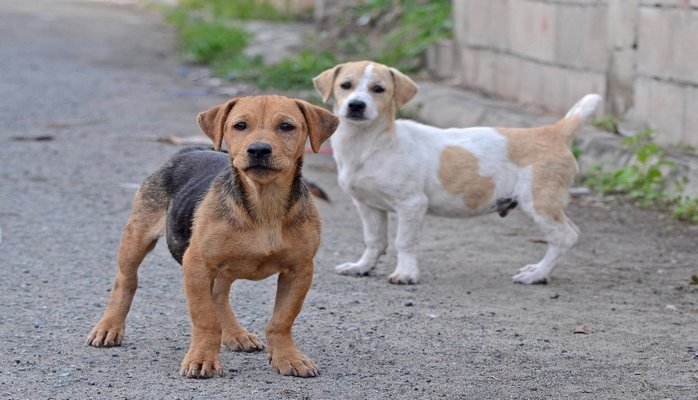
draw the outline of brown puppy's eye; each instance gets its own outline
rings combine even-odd
[[[296,127],[292,124],[287,122],[284,122],[280,124],[278,129],[283,132],[289,132],[294,130],[295,128]]]
[[[379,85],[376,85],[372,87],[372,91],[375,93],[381,93],[385,92],[385,88],[383,86]]]
[[[232,126],[236,130],[241,131],[246,129],[247,128],[247,124],[244,122],[238,122]]]
[[[340,85],[340,87],[343,89],[351,89],[352,87],[352,86],[351,82],[345,82]]]

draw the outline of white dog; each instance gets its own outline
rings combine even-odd
[[[531,217],[543,232],[548,243],[547,252],[540,262],[523,267],[513,278],[515,282],[529,284],[546,282],[556,264],[578,239],[578,230],[564,213],[570,187],[578,168],[570,147],[574,133],[595,111],[601,100],[601,96],[590,94],[580,100],[563,119],[553,125],[528,129],[494,128],[484,127],[441,129],[406,120],[395,120],[396,111],[416,94],[417,86],[410,78],[393,68],[367,61],[339,64],[314,78],[313,83],[325,101],[334,96],[334,111],[340,118],[340,125],[331,138],[334,157],[337,165],[339,185],[351,195],[361,217],[366,248],[358,262],[337,265],[335,269],[340,274],[367,275],[387,249],[387,212],[396,212],[398,220],[396,241],[397,267],[389,277],[391,283],[415,283],[420,279],[417,260],[419,236],[425,214],[449,217],[467,217],[496,212],[502,217],[518,205]]]

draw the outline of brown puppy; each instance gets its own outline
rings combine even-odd
[[[313,276],[313,258],[319,246],[321,225],[318,212],[300,175],[305,143],[308,138],[315,153],[337,128],[338,119],[326,110],[302,101],[279,96],[259,96],[234,99],[199,114],[197,123],[219,151],[225,137],[229,155],[217,151],[190,149],[183,150],[147,179],[137,192],[131,216],[122,236],[118,258],[118,270],[104,315],[88,335],[87,344],[99,347],[119,346],[125,333],[125,320],[137,287],[137,270],[142,260],[165,232],[169,249],[175,259],[183,265],[184,286],[192,323],[191,345],[181,365],[181,376],[207,378],[223,372],[219,355],[221,344],[235,351],[256,351],[264,348],[261,341],[238,323],[230,307],[229,294],[231,285],[235,279],[260,280],[279,273],[275,307],[266,331],[269,362],[280,374],[307,377],[318,376],[318,370],[313,361],[300,352],[292,339],[291,327],[301,308]]]

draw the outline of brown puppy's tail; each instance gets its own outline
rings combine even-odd
[[[588,94],[578,101],[558,123],[563,125],[559,132],[571,142],[572,138],[579,129],[595,112],[602,101],[602,96],[595,94]]]
[[[304,182],[308,188],[311,194],[316,197],[329,203],[331,203],[329,197],[323,189],[318,185],[313,182],[306,180],[308,179],[303,179]]]

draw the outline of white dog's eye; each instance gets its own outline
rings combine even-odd
[[[375,93],[381,93],[385,92],[385,88],[383,86],[379,85],[376,85],[372,87],[372,91]]]
[[[240,131],[247,129],[247,124],[244,122],[238,122],[233,125],[233,127],[234,129]]]
[[[352,87],[352,86],[351,82],[345,82],[340,85],[340,87],[343,89],[351,89]]]

